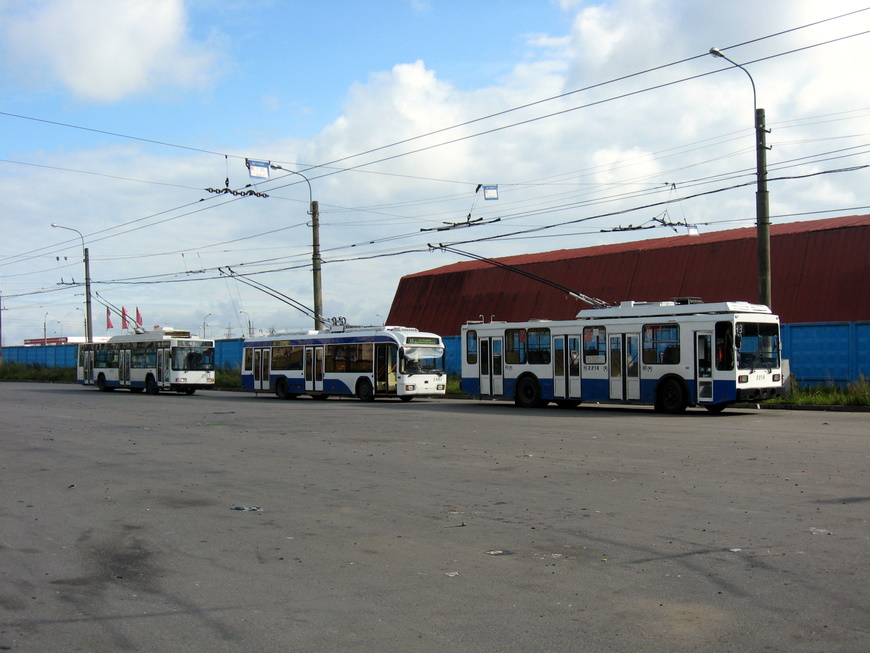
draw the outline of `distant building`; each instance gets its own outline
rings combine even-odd
[[[499,262],[532,273],[589,296],[615,304],[623,300],[654,301],[683,297],[701,297],[705,301],[757,301],[756,231],[754,227],[684,236],[499,258]],[[784,323],[850,322],[870,320],[870,215],[773,225],[771,229],[772,307]],[[461,325],[471,320],[571,319],[587,304],[547,285],[505,269],[475,259],[405,276],[401,279],[386,323],[410,326],[448,336],[459,334]]]

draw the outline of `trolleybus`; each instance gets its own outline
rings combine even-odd
[[[166,328],[150,332],[115,336],[102,343],[79,344],[77,366],[77,382],[86,385],[94,385],[103,392],[123,388],[136,392],[145,391],[150,394],[157,394],[161,389],[192,394],[197,390],[215,387],[215,358],[214,341],[191,337],[190,332]]]
[[[383,327],[347,327],[339,332],[321,331],[245,339],[242,372],[242,388],[254,392],[273,392],[280,398],[289,399],[305,394],[321,400],[333,395],[355,396],[363,401],[371,401],[378,397],[397,397],[406,402],[416,397],[442,395],[446,393],[446,375],[441,364],[445,346],[440,336],[405,327],[387,326]]]
[[[527,407],[542,406],[552,401],[563,407],[574,407],[583,401],[652,404],[657,411],[681,413],[689,406],[700,406],[717,413],[730,403],[765,399],[781,396],[782,380],[779,319],[765,306],[743,302],[702,303],[698,300],[681,299],[670,302],[624,302],[618,307],[582,310],[574,320],[548,321],[469,323],[462,327],[462,391],[477,397],[513,399],[517,405]]]

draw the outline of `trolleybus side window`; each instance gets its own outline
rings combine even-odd
[[[244,351],[244,370],[248,371],[252,371],[253,361],[253,349],[247,347]]]
[[[131,368],[152,368],[156,367],[157,356],[156,351],[156,343],[141,343],[136,345],[137,348],[133,350],[131,364]]]
[[[547,328],[534,328],[528,330],[528,362],[531,364],[549,364],[551,360],[550,350],[551,342],[550,330]]]
[[[466,362],[471,365],[477,364],[478,346],[478,342],[476,330],[468,330],[466,333]]]
[[[680,360],[680,332],[678,325],[668,324],[670,325],[645,325],[643,329],[643,364],[678,364]]]
[[[114,368],[118,366],[118,351],[111,348],[107,348],[105,349],[100,349],[95,352],[93,364],[95,368]]]
[[[586,326],[583,332],[583,362],[587,365],[601,365],[606,363],[606,329],[603,327],[594,327]]]
[[[549,364],[551,359],[550,352],[550,330],[546,328],[532,328],[528,329],[507,329],[505,333],[506,346],[505,351],[505,363],[510,364]]]
[[[360,344],[352,343],[351,344],[331,345],[325,345],[325,373],[371,373],[373,369],[373,345],[369,343]],[[292,369],[301,369],[301,351],[300,354],[300,367]]]
[[[734,353],[733,326],[731,322],[717,322],[715,326],[716,370],[725,371],[732,370],[734,366]]]
[[[302,364],[303,348],[300,346],[275,346],[272,352],[272,369],[279,370],[302,370]]]
[[[505,332],[505,360],[507,364],[524,364],[526,361],[526,342],[527,334],[525,329],[507,329]]]

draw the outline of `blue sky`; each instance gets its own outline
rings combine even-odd
[[[771,177],[792,177],[771,183],[771,214],[775,223],[867,212],[870,89],[863,82],[870,45],[870,16],[862,1],[769,0],[699,3],[682,0],[449,1],[315,2],[184,0],[33,0],[0,0],[0,229],[0,274],[4,345],[43,335],[81,335],[83,298],[81,283],[81,240],[73,232],[50,228],[53,221],[81,231],[89,247],[94,291],[113,304],[141,308],[147,326],[167,324],[219,336],[239,335],[247,313],[257,330],[308,328],[309,318],[221,274],[218,268],[243,271],[310,306],[311,286],[308,187],[297,175],[258,184],[268,198],[220,198],[203,189],[251,184],[243,158],[263,159],[306,174],[321,208],[325,314],[367,324],[383,321],[401,276],[461,260],[426,248],[431,241],[447,242],[486,257],[672,235],[660,221],[697,225],[700,231],[754,226],[752,94],[746,73],[706,54],[715,45],[749,69],[768,117]],[[499,200],[485,203],[475,191],[478,183],[499,184]],[[420,231],[463,222],[469,214],[486,224],[444,232]],[[94,334],[118,334],[105,328],[105,309],[95,304]],[[611,232],[631,224],[658,228]]]

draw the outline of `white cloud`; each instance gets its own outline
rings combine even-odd
[[[102,102],[114,102],[131,96],[171,87],[198,88],[207,86],[216,74],[215,66],[218,55],[206,45],[194,42],[189,36],[184,5],[181,0],[46,0],[42,2],[8,4],[0,10],[3,20],[2,37],[7,65],[21,77],[42,84],[60,84],[79,99]]]

